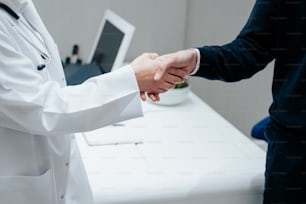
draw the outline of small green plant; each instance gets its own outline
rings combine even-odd
[[[189,85],[187,80],[186,80],[182,83],[176,84],[175,89],[178,89],[188,87]]]

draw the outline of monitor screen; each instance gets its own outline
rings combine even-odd
[[[88,58],[88,63],[93,63],[93,62],[102,68],[104,72],[109,72],[122,66],[128,49],[136,28],[127,21],[112,11],[107,9],[101,23]]]
[[[97,31],[96,39],[95,37],[87,62],[87,65],[70,65],[64,68],[66,79],[68,85],[75,85],[80,84],[89,78],[106,73],[110,72],[116,69],[121,67],[123,63],[129,46],[135,30],[135,27],[115,13],[111,10],[107,10]]]
[[[106,21],[103,30],[97,45],[92,61],[92,63],[94,63],[100,67],[102,69],[103,73],[111,71],[118,52],[122,42],[124,35],[124,33],[119,29],[107,20]]]

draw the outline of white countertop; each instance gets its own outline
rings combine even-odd
[[[201,204],[206,203],[217,204],[221,203],[246,204],[257,204],[262,202],[263,185],[264,181],[265,152],[256,145],[227,121],[191,92],[189,98],[183,103],[177,106],[163,106],[147,103],[143,104],[145,117],[127,121],[113,128],[114,134],[123,133],[144,141],[139,145],[130,144],[95,146],[88,146],[83,136],[77,137],[81,152],[93,191],[95,203],[100,204],[118,203],[143,204]],[[90,134],[103,134],[103,128]],[[108,128],[107,134],[110,134],[112,130]]]

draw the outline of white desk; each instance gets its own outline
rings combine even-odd
[[[94,195],[95,203],[100,204],[118,203],[141,204],[240,204],[258,204],[262,202],[262,197],[264,178],[265,153],[245,136],[196,96],[191,93],[187,101],[176,107],[166,107],[145,103],[144,107],[145,117],[131,120],[126,122],[122,130],[133,129],[134,134],[143,135],[144,143],[139,145],[96,146],[89,147],[82,136],[77,138]]]

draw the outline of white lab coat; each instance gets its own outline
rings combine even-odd
[[[22,18],[18,21],[9,15],[4,10],[0,9],[0,204],[91,204],[93,201],[88,181],[73,134],[77,132],[92,130],[119,121],[124,120],[142,115],[141,105],[138,88],[134,73],[129,66],[122,68],[115,72],[90,79],[79,86],[66,87],[60,57],[56,46],[43,24],[31,0],[0,0],[11,8]],[[50,64],[41,58],[40,48],[51,55]],[[46,68],[40,71],[36,69],[39,64],[46,64]],[[22,21],[29,23],[31,27],[27,27]],[[34,30],[38,31],[42,38],[35,34]],[[31,39],[32,44],[26,40]]]

